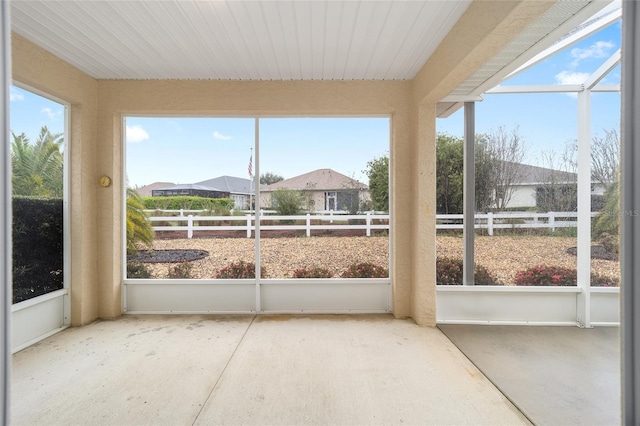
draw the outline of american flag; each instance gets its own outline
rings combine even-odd
[[[252,156],[251,154],[250,159],[248,165],[248,173],[250,177],[253,175],[252,162]]]

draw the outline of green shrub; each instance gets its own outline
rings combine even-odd
[[[225,212],[224,215],[229,215],[230,210],[234,207],[234,200],[230,198],[209,198],[190,196],[169,196],[167,197],[143,197],[142,200],[146,209],[151,210],[178,210],[182,209],[189,210],[212,210],[218,213]]]
[[[185,262],[169,266],[168,271],[167,278],[172,279],[180,279],[191,278],[191,274],[192,266],[190,263]]]
[[[63,272],[63,200],[59,199],[13,196],[12,201],[12,244],[13,304],[22,301],[63,288],[64,279]]]
[[[303,267],[305,268],[294,269],[292,276],[294,278],[330,278],[334,276],[327,268],[319,267]]]
[[[287,188],[279,188],[272,193],[271,200],[272,208],[278,212],[278,215],[286,216],[297,215],[301,213],[301,205],[303,204],[304,198],[299,191],[286,189]]]
[[[355,263],[350,265],[341,275],[342,278],[385,278],[389,276],[388,270],[381,266],[368,262],[361,263]]]
[[[614,253],[619,254],[619,240],[618,235],[612,235],[606,232],[603,232],[598,239],[598,243],[603,247],[606,252],[610,253]]]
[[[615,235],[619,233],[620,214],[619,201],[619,196],[618,183],[616,182],[608,187],[605,191],[604,198],[604,209],[598,217],[592,220],[593,227],[592,234],[597,237],[604,233]]]
[[[577,273],[576,269],[564,267],[550,266],[543,265],[525,269],[516,273],[514,281],[515,285],[520,286],[577,286]],[[601,287],[616,287],[620,284],[617,279],[592,273],[591,276],[591,285]]]
[[[463,277],[463,260],[459,258],[437,257],[436,262],[436,285],[462,285]],[[484,267],[482,265],[476,264],[474,268],[474,283],[477,285],[504,285],[497,278]]]
[[[232,262],[230,265],[219,270],[214,278],[221,279],[232,279],[255,278],[255,264],[251,262],[246,262],[241,260],[237,262]],[[267,277],[266,270],[264,267],[260,267],[260,272],[261,278]]]
[[[127,268],[127,278],[135,278],[139,279],[148,278],[152,278],[150,268],[149,270],[148,266],[140,262],[134,261],[129,261],[126,266]]]

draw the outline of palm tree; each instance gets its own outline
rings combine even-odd
[[[63,139],[63,133],[53,134],[44,125],[35,144],[31,144],[28,137],[23,133],[17,135],[12,131],[13,139],[11,149],[13,195],[59,198],[63,196],[63,156],[61,150]]]
[[[130,255],[136,253],[138,249],[138,242],[150,248],[152,245],[155,235],[152,225],[144,211],[144,204],[138,192],[134,189],[127,187],[127,215],[126,225],[127,251]]]

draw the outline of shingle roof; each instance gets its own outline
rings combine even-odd
[[[269,192],[281,188],[296,190],[329,190],[333,191],[340,190],[351,189],[355,188],[364,190],[368,189],[368,186],[354,179],[330,169],[320,169],[297,176],[269,185],[261,187],[261,192]]]
[[[136,190],[140,196],[144,197],[148,197],[152,196],[152,192],[153,190],[157,190],[164,187],[175,185],[174,183],[170,182],[155,182],[148,185],[143,186],[139,188],[136,188]]]
[[[154,189],[156,190],[180,190],[191,189],[196,190],[209,191],[228,192],[226,190],[210,186],[205,185],[193,184],[179,184],[175,185],[159,188]]]
[[[251,191],[251,181],[248,179],[229,176],[225,176],[227,175],[195,183],[198,185],[202,185],[220,188],[224,191],[234,194],[249,194]]]
[[[536,184],[549,181],[552,179],[558,183],[573,183],[577,182],[577,174],[575,173],[558,170],[542,167],[519,163],[505,162],[507,163],[514,164],[518,167],[517,180],[514,184],[519,185]]]

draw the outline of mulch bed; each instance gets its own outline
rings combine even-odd
[[[599,245],[591,245],[591,259],[599,259],[617,261],[618,259],[618,254],[607,251],[603,246]],[[571,247],[567,249],[567,253],[572,255],[577,256],[577,247]]]
[[[175,249],[168,250],[141,250],[135,255],[127,255],[127,261],[135,261],[143,263],[176,263],[192,261],[202,259],[208,256],[210,252],[203,250]]]

